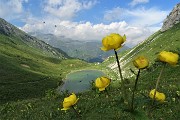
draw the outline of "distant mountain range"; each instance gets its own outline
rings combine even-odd
[[[63,36],[56,36],[52,34],[45,34],[39,33],[35,32],[37,33],[28,33],[40,39],[53,46],[54,47],[59,48],[66,52],[70,57],[77,58],[90,62],[101,62],[105,60],[108,57],[114,54],[113,51],[103,52],[100,48],[102,45],[101,41],[84,41],[74,40],[62,37]],[[124,46],[123,49],[117,52],[121,52],[130,48],[126,46]]]

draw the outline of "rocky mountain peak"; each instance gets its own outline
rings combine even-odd
[[[21,36],[28,35],[26,33],[22,31],[18,28],[10,23],[9,23],[5,20],[1,18],[0,19],[0,34],[6,35],[9,36],[11,35],[16,36]]]
[[[178,3],[173,9],[164,21],[163,24],[162,28],[161,29],[162,32],[167,30],[172,27],[176,24],[180,22],[180,3]]]
[[[10,35],[10,34],[15,33],[15,31],[13,25],[10,24],[4,20],[5,19],[0,18],[0,32],[1,34]]]

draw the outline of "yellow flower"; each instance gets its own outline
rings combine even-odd
[[[99,91],[104,91],[106,87],[110,84],[111,80],[109,78],[105,77],[100,77],[95,80],[95,85],[98,89],[99,87]]]
[[[105,37],[102,39],[102,43],[103,47],[101,47],[101,50],[105,51],[109,51],[109,50],[113,49],[117,50],[122,47],[122,44],[126,41],[126,37],[124,34],[123,38],[121,35],[114,33],[110,34],[110,35]]]
[[[143,69],[147,67],[148,67],[149,63],[148,59],[143,56],[140,56],[136,58],[133,62],[134,66],[139,69]]]
[[[159,93],[161,92],[156,91],[155,100],[159,101],[160,102],[164,102],[165,98],[166,98],[164,93]],[[155,89],[154,89],[150,91],[149,96],[149,97],[153,99],[154,97]]]
[[[63,109],[60,110],[67,110],[72,106],[76,104],[79,98],[78,99],[74,93],[73,93],[68,97],[64,98],[63,105]]]
[[[168,63],[172,65],[176,65],[178,63],[179,55],[175,53],[171,52],[164,51],[160,52],[159,56],[158,57],[158,58],[160,61]]]

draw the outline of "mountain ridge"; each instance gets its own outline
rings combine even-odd
[[[31,36],[23,31],[19,29],[13,25],[4,20],[5,19],[0,18],[0,34],[3,35],[10,37],[16,37],[22,42],[28,46],[30,47],[34,47],[43,51],[50,53],[52,57],[57,57],[61,58],[62,57],[63,59],[67,57],[68,58],[69,56],[63,51],[59,49],[58,51],[56,47],[56,49],[49,45],[43,41],[39,40],[36,38],[32,36]],[[12,43],[16,44],[15,41],[11,40]]]
[[[76,58],[84,60],[88,62],[102,62],[108,57],[114,54],[113,51],[107,52],[103,52],[100,48],[102,45],[101,41],[84,41],[74,40],[67,38],[62,37],[64,36],[56,36],[52,34],[33,33],[29,33],[32,35],[37,37],[37,38],[42,40],[46,42],[54,47],[59,48],[66,52],[70,57]],[[130,48],[126,46],[124,46],[124,48],[117,52],[121,52]]]
[[[176,24],[180,22],[180,3],[178,3],[173,9],[164,21],[163,24],[162,28],[161,29],[162,32],[167,30],[172,27]]]

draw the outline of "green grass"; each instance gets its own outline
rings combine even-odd
[[[87,120],[125,120],[123,119],[132,120],[178,120],[180,117],[180,82],[179,80],[180,76],[179,72],[180,68],[180,61],[176,67],[167,65],[162,75],[158,89],[159,92],[163,92],[166,96],[166,102],[162,103],[155,102],[155,107],[151,108],[152,101],[148,96],[150,90],[155,88],[155,84],[163,64],[155,62],[158,53],[163,50],[169,50],[179,52],[180,45],[179,42],[179,31],[180,24],[176,24],[178,25],[163,33],[158,32],[153,35],[144,42],[137,46],[131,51],[126,51],[119,56],[124,57],[121,63],[123,63],[123,69],[126,73],[130,73],[128,69],[132,68],[137,73],[137,69],[133,68],[132,61],[137,55],[147,55],[151,63],[149,68],[141,73],[138,83],[137,91],[135,97],[135,104],[136,108],[134,113],[127,111],[128,105],[123,103],[122,97],[122,93],[119,82],[117,82],[118,77],[116,71],[109,68],[108,65],[114,62],[116,62],[114,57],[111,57],[101,65],[89,64],[80,60],[59,58],[46,51],[44,54],[42,50],[37,48],[31,49],[28,45],[24,45],[19,39],[0,35],[0,67],[0,119],[5,120],[10,119],[19,120],[23,120],[27,119],[34,120],[58,119],[63,120],[76,120],[80,119]],[[80,112],[81,117],[78,119],[72,108],[66,112],[61,111],[63,98],[68,96],[68,93],[60,94],[55,90],[63,78],[70,72],[74,70],[79,70],[81,69],[98,69],[104,71],[108,76],[112,78],[112,82],[108,89],[109,96],[105,93],[100,94],[92,85],[92,90],[77,94],[79,100],[76,106],[77,111]],[[126,85],[128,96],[128,103],[131,103],[131,92],[134,84],[135,76],[131,77],[127,77],[125,87]]]
[[[99,94],[94,88],[90,91],[82,93],[77,94],[79,100],[76,106],[76,110],[80,112],[81,117],[78,119],[73,109],[70,109],[66,112],[60,110],[62,107],[62,102],[64,98],[68,96],[68,94],[58,94],[54,92],[50,91],[46,93],[46,97],[39,99],[32,99],[15,102],[7,103],[0,107],[2,119],[13,119],[17,120],[22,119],[58,119],[65,120],[76,119],[97,120],[101,119],[106,120],[124,120],[125,117],[128,120],[136,119],[139,120],[157,120],[161,119],[166,120],[177,120],[180,116],[179,114],[180,110],[179,108],[180,104],[180,83],[178,79],[180,76],[179,72],[180,66],[174,67],[167,65],[163,72],[158,91],[163,92],[166,96],[166,102],[162,103],[155,102],[155,106],[152,110],[151,106],[152,100],[148,96],[150,90],[155,87],[155,83],[156,81],[162,66],[161,64],[151,66],[148,70],[144,70],[141,75],[138,84],[138,89],[135,96],[135,105],[136,107],[135,112],[131,113],[126,110],[130,107],[123,103],[122,98],[120,87],[118,85],[114,88],[112,84],[108,89],[109,96],[108,98],[106,93]],[[134,78],[131,78],[130,82],[125,85],[129,88],[128,93],[129,97],[131,97],[131,93],[130,90],[132,90],[134,82]],[[130,104],[130,98],[129,101]]]
[[[20,39],[18,37],[14,36],[10,36],[0,35],[0,67],[0,99],[1,97],[0,103],[3,103],[25,99],[34,98],[40,98],[44,96],[45,95],[45,91],[49,89],[55,88],[60,84],[62,80],[66,75],[68,73],[72,70],[75,70],[89,65],[85,62],[79,60],[73,59],[67,59],[61,56],[62,55],[56,56],[52,54],[52,53],[32,45],[26,44]]]

